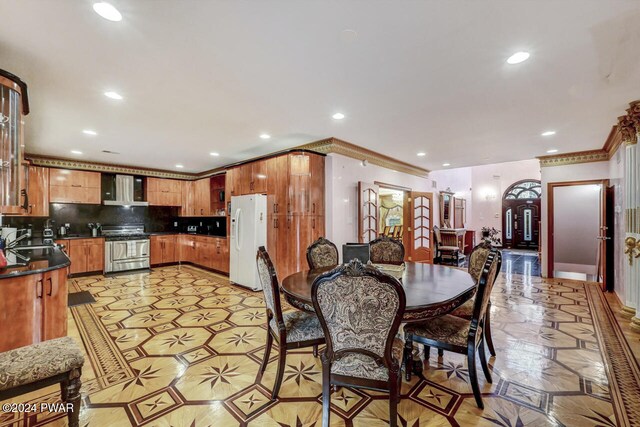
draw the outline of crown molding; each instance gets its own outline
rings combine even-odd
[[[79,161],[75,160],[30,154],[25,154],[25,159],[29,160],[33,165],[47,167],[89,171],[111,173],[119,173],[133,175],[138,175],[152,177],[188,180],[194,180],[199,178],[199,174],[179,173],[171,171],[120,165],[85,161]]]
[[[172,171],[139,167],[77,160],[32,154],[25,154],[25,159],[29,160],[33,165],[49,167],[112,173],[118,173],[163,178],[187,180],[195,180],[209,177],[224,173],[229,169],[247,163],[275,156],[297,151],[307,151],[325,155],[334,153],[360,160],[367,160],[369,163],[390,169],[424,178],[428,177],[429,170],[416,166],[336,138],[331,137],[282,151],[213,169],[197,173],[179,173]]]
[[[540,160],[541,167],[562,166],[575,164],[597,162],[610,160],[609,154],[603,149],[598,150],[592,150],[562,154],[558,155],[542,156],[536,157]]]
[[[410,164],[359,146],[333,137],[332,137],[299,146],[297,148],[311,151],[323,154],[329,154],[333,153],[359,160],[367,160],[368,163],[424,178],[427,178],[430,171],[426,169]]]

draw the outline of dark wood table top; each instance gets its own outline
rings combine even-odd
[[[406,309],[403,318],[404,322],[412,322],[419,321],[444,314],[456,308],[471,298],[475,291],[475,284],[472,278],[466,271],[440,265],[406,262],[401,282],[405,291],[406,299]],[[311,299],[311,289],[313,281],[321,274],[332,269],[330,268],[303,271],[290,275],[283,280],[281,287],[287,301],[296,308],[308,311],[314,311]]]

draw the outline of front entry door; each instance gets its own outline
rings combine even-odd
[[[504,201],[503,206],[503,219],[504,239],[505,247],[510,248],[533,249],[538,249],[540,228],[540,199],[523,201],[522,200]]]
[[[431,263],[433,258],[432,251],[432,241],[431,237],[432,219],[433,193],[411,192],[410,208],[411,220],[409,223],[410,229],[409,238],[405,245],[409,247],[409,260],[416,262],[426,262]]]

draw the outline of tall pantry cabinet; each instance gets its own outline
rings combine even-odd
[[[302,151],[295,151],[241,165],[226,172],[226,191],[228,203],[231,196],[245,194],[267,194],[267,249],[275,267],[280,280],[293,273],[307,268],[306,249],[317,238],[324,235],[325,229],[324,195],[325,191],[324,155]]]

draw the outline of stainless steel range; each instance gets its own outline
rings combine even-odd
[[[128,225],[108,226],[102,226],[102,234],[105,238],[105,273],[117,272],[140,269],[148,269],[150,266],[150,247],[149,234],[144,232],[144,225]]]

